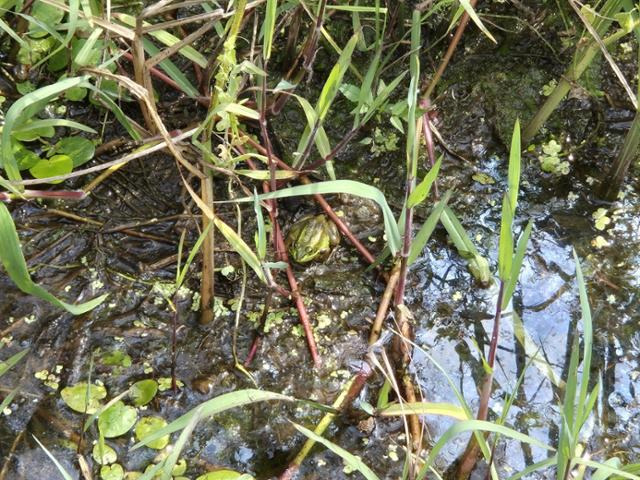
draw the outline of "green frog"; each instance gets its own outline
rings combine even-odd
[[[338,230],[335,224],[328,219],[325,215],[304,216],[292,226],[287,235],[285,243],[290,256],[296,263],[307,263],[317,259],[320,260],[326,259],[334,247],[339,244],[340,238]]]

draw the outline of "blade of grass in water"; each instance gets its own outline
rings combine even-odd
[[[17,363],[27,354],[29,350],[25,349],[15,354],[8,359],[4,361],[0,361],[0,376],[4,375],[5,373]]]
[[[309,438],[323,445],[342,458],[345,464],[361,473],[367,480],[380,480],[375,474],[368,466],[364,464],[360,458],[355,456],[332,442],[321,436],[320,436],[300,425],[293,423],[293,426],[299,431]]]
[[[205,402],[181,416],[163,428],[147,436],[142,440],[133,446],[132,450],[137,449],[163,436],[185,428],[197,413],[202,418],[209,417],[229,409],[261,401],[278,400],[291,402],[296,400],[292,397],[276,393],[252,389],[247,389],[228,393],[219,396]]]
[[[2,247],[0,250],[0,259],[6,271],[9,276],[19,289],[28,294],[33,295],[49,302],[54,305],[64,309],[75,315],[79,315],[91,310],[103,302],[107,295],[102,295],[87,302],[76,305],[69,304],[60,300],[50,293],[32,281],[22,252],[18,236],[11,216],[6,206],[0,201],[0,244]]]

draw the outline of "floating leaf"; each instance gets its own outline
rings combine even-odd
[[[150,402],[155,396],[158,390],[158,383],[154,380],[150,379],[146,379],[134,383],[130,389],[129,394],[135,406],[143,406]]]
[[[122,435],[130,430],[137,420],[137,414],[135,408],[125,405],[121,400],[115,403],[101,414],[98,419],[98,426],[100,431],[104,436],[106,438],[112,438]]]
[[[82,382],[69,387],[65,387],[61,392],[61,396],[64,402],[72,409],[78,412],[92,414],[101,406],[100,400],[104,399],[107,394],[105,387],[101,385],[90,384]]]
[[[32,17],[50,27],[55,28],[57,24],[59,24],[64,15],[64,10],[47,4],[41,1],[37,0],[33,4],[31,11]],[[33,38],[37,38],[46,36],[48,32],[39,26],[35,26],[29,33],[29,36]]]
[[[13,151],[19,170],[24,170],[32,168],[40,160],[39,156],[27,148],[21,143],[16,141],[13,145]]]
[[[99,442],[94,445],[92,452],[92,455],[96,462],[102,465],[114,463],[117,459],[117,454],[113,448],[103,442],[102,441],[102,446]]]
[[[148,416],[141,418],[135,428],[135,435],[137,440],[141,441],[150,434],[152,434],[165,427],[167,423],[163,418],[156,416]],[[164,448],[169,442],[169,435],[167,434],[146,444],[150,448],[160,450]]]
[[[100,472],[100,478],[103,480],[122,480],[124,477],[124,471],[122,466],[118,464],[114,464],[112,465],[106,465],[101,467]]]
[[[69,173],[73,170],[73,159],[67,155],[56,155],[48,159],[41,159],[32,167],[28,170],[34,178],[45,178],[62,175],[65,175]],[[63,180],[55,180],[48,183],[59,183]]]

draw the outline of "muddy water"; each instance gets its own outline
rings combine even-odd
[[[128,222],[184,214],[184,197],[168,159],[157,156],[152,174],[141,165],[129,165],[127,174],[117,174],[84,203],[50,205],[106,222],[101,229],[48,214],[46,207],[31,203],[12,208],[35,279],[63,297],[79,301],[107,292],[110,298],[92,313],[73,318],[21,293],[0,275],[0,359],[27,347],[32,353],[0,381],[3,392],[19,386],[20,393],[0,422],[0,441],[5,479],[57,478],[54,468],[32,438],[35,434],[77,479],[74,445],[79,441],[82,419],[60,401],[59,388],[90,378],[102,380],[111,398],[137,380],[170,376],[173,313],[161,293],[176,275],[170,258],[182,229],[196,230],[188,215],[137,229],[158,239],[141,238],[105,231]],[[513,304],[522,328],[507,314],[502,324],[491,413],[495,418],[521,374],[524,379],[506,421],[516,429],[552,445],[557,441],[560,419],[561,378],[566,374],[570,347],[581,328],[572,247],[577,251],[586,274],[594,319],[592,383],[603,382],[596,409],[583,433],[591,451],[602,450],[630,462],[637,461],[640,447],[638,366],[640,303],[639,191],[632,185],[616,205],[600,205],[591,193],[621,136],[619,128],[604,129],[600,147],[575,151],[569,178],[541,173],[535,154],[526,156],[516,229],[531,219],[535,225]],[[323,367],[314,372],[290,305],[280,300],[260,353],[250,368],[252,380],[235,368],[232,349],[234,324],[233,301],[240,293],[241,265],[222,245],[216,265],[234,268],[216,274],[220,302],[216,322],[204,328],[197,323],[197,277],[195,269],[179,297],[177,377],[183,384],[177,393],[163,390],[141,415],[155,413],[171,420],[207,399],[241,388],[257,387],[329,404],[366,350],[366,338],[383,285],[344,243],[327,262],[296,271],[315,323]],[[477,406],[477,389],[483,374],[478,347],[486,349],[498,286],[482,289],[475,285],[462,260],[439,229],[410,274],[409,303],[416,320],[416,341],[425,351],[416,350],[412,367],[427,401],[454,401],[453,389],[433,361],[440,365],[473,408]],[[472,161],[472,165],[452,156],[446,159],[439,189],[456,188],[453,207],[483,254],[496,266],[500,208],[506,180],[505,156],[494,121],[502,106],[483,97],[486,92],[460,80],[454,86],[467,103],[441,98],[441,112],[465,111],[465,115],[441,113],[441,130],[453,150]],[[184,453],[190,478],[219,465],[266,478],[278,473],[303,444],[289,420],[311,427],[322,415],[311,407],[273,403],[232,410],[201,423]],[[398,478],[402,469],[404,427],[400,420],[363,421],[367,416],[353,409],[328,430],[328,438],[365,460],[382,479]],[[356,144],[345,153],[340,173],[381,187],[394,205],[400,204],[402,137],[396,150],[371,152],[371,143]],[[496,463],[504,477],[546,457],[546,452],[508,441],[496,451]],[[324,449],[316,449],[304,465],[300,479],[352,478],[339,458]],[[261,286],[249,281],[237,336],[237,349],[242,361],[254,334],[249,312],[259,312],[266,296]],[[127,436],[109,441],[126,470],[143,470],[156,455],[149,449],[127,452],[134,440]],[[354,229],[375,249],[383,233],[362,214]],[[464,448],[466,437],[456,438],[437,460],[443,472]],[[119,351],[131,356],[131,366],[105,365],[102,352]],[[429,440],[434,442],[452,422],[427,417]],[[592,213],[606,207],[612,221],[605,232],[596,230]],[[335,198],[330,201],[353,220],[362,206]],[[381,378],[377,376],[361,398],[375,405]],[[299,202],[286,205],[291,216],[315,207]],[[496,181],[483,186],[471,178],[480,171]],[[583,111],[588,126],[588,112],[571,103],[563,118]],[[591,242],[600,234],[609,245],[597,248]],[[625,112],[611,111],[604,118],[624,119]],[[98,437],[94,427],[84,437],[89,443]],[[527,365],[536,351],[545,361]],[[530,478],[554,478],[553,472],[544,472]],[[232,209],[224,217],[233,222]],[[88,447],[82,451],[91,462]],[[541,71],[539,81],[549,81]]]

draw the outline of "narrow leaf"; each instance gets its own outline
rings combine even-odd
[[[6,206],[0,201],[0,244],[2,247],[0,250],[0,259],[6,271],[9,276],[19,289],[28,294],[36,296],[66,310],[74,315],[79,315],[91,310],[103,302],[107,295],[107,293],[82,304],[74,305],[63,302],[31,280],[24,257],[22,253],[20,244],[13,220]]]

